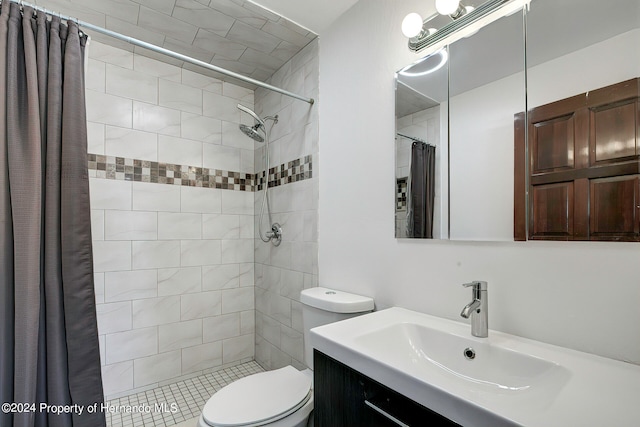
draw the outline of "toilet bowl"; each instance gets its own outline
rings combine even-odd
[[[372,311],[374,307],[374,301],[370,298],[325,288],[318,287],[305,290],[301,293],[300,301],[303,305],[303,311],[305,362],[310,369],[300,371],[290,365],[279,369],[251,375],[238,380],[224,387],[213,395],[207,402],[198,421],[197,427],[306,427],[313,409],[313,351],[309,342],[309,330],[314,327],[360,315]]]

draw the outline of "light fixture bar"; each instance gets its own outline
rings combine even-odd
[[[432,34],[421,37],[417,37],[410,39],[408,43],[409,49],[415,52],[419,52],[443,40],[452,34],[477,21],[495,11],[512,0],[488,0],[470,12],[454,20]]]

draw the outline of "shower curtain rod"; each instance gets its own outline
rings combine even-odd
[[[397,132],[396,134],[399,136],[412,140],[412,141],[424,143],[428,145],[432,145],[427,142],[419,138],[410,136],[403,134],[404,133]]]
[[[72,17],[68,16],[19,0],[7,0],[9,1],[24,6],[30,7],[37,11],[52,16],[56,16],[65,21],[72,21],[78,24],[78,26],[87,29],[127,42],[136,46],[142,47],[161,54],[202,67],[245,82],[253,84],[259,87],[280,93],[284,95],[304,101],[312,105],[315,103],[314,99],[302,96],[272,85],[257,80],[211,64],[164,48],[159,46],[112,31]]]

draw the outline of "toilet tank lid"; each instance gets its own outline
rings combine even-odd
[[[355,313],[372,311],[374,308],[374,301],[372,298],[335,290],[322,287],[316,287],[303,290],[300,297],[301,303],[323,310],[336,313]]]

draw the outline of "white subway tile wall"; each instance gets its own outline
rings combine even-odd
[[[271,136],[270,167],[312,155],[314,161],[309,179],[269,188],[269,196],[273,220],[283,226],[283,240],[279,247],[264,243],[256,236],[255,243],[255,360],[266,369],[276,369],[290,364],[299,368],[304,368],[302,314],[299,296],[302,289],[318,285],[318,266],[317,219],[318,197],[317,156],[318,150],[318,108],[264,89],[257,89],[255,93],[255,107],[260,116],[279,115],[279,122],[273,126]],[[318,44],[317,40],[308,45],[275,73],[269,83],[318,100],[319,69],[318,64]],[[264,191],[255,192],[254,205],[256,223],[254,227],[257,234],[259,215]],[[255,172],[263,171],[263,145],[258,145],[255,152]],[[233,294],[223,295],[222,305],[223,311],[232,303],[229,299]],[[227,346],[223,352],[223,358],[233,353]],[[242,341],[246,335],[241,335],[236,341]],[[262,228],[269,228],[265,220]],[[250,311],[240,311],[244,314]]]
[[[97,307],[105,396],[112,398],[155,387],[170,381],[251,360],[254,356],[254,286],[253,249],[254,193],[249,192],[97,178],[90,178]],[[237,128],[240,118],[237,102],[253,108],[253,91],[238,87],[142,56],[95,42],[91,43],[87,90],[89,153],[94,154],[201,167],[210,167],[239,172],[243,164],[247,172],[253,173],[253,143],[240,142]],[[177,39],[185,32],[181,29],[175,29]]]
[[[158,162],[186,167],[264,175],[264,145],[253,143],[236,129],[242,118],[235,105],[240,103],[254,109],[253,91],[135,54],[93,42],[91,49],[87,95],[89,152],[108,160],[98,160],[90,175],[96,295],[105,396],[113,398],[154,388],[186,377],[209,372],[254,359],[268,370],[290,364],[303,369],[303,331],[299,291],[318,284],[317,237],[318,181],[317,177],[318,129],[317,108],[261,89],[255,92],[255,110],[262,116],[279,114],[279,123],[273,126],[270,167],[268,176],[275,186],[269,190],[273,219],[284,226],[283,243],[278,247],[263,243],[257,236],[259,211],[264,192],[252,187],[232,190],[132,181],[121,172],[108,170],[117,161],[142,162],[142,170],[135,173],[150,176],[143,162]],[[272,76],[272,83],[318,100],[318,44],[315,40]]]

